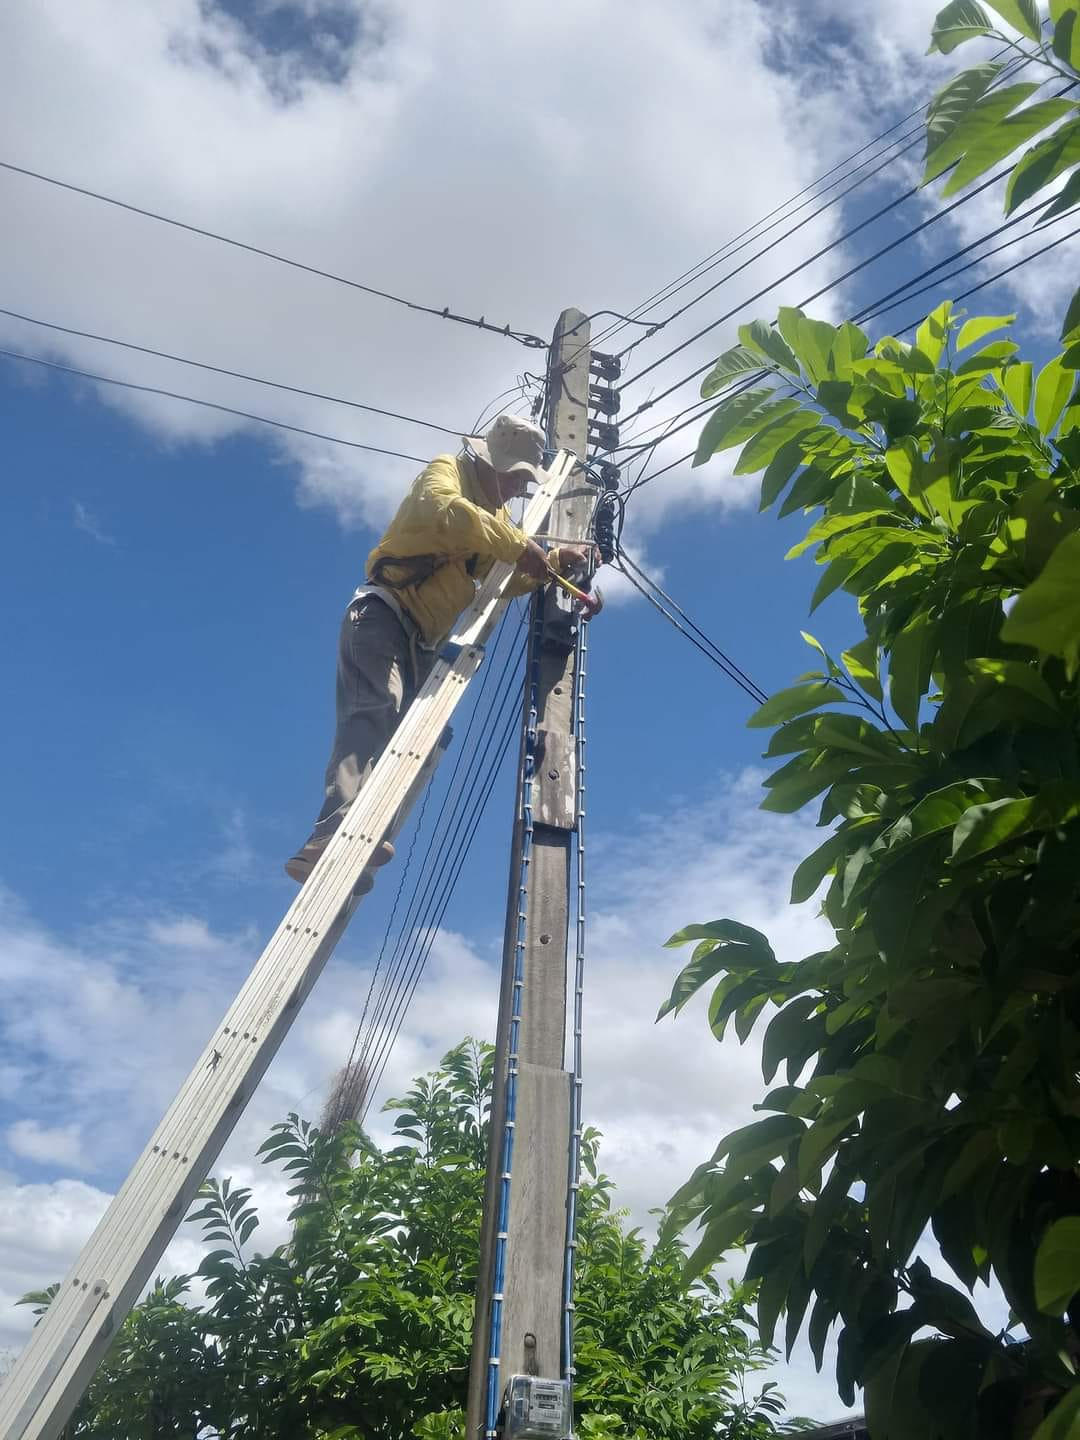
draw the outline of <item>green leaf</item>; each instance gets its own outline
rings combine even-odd
[[[1073,532],[1058,544],[1038,577],[1019,595],[1002,628],[1002,637],[1007,643],[1029,645],[1043,653],[1059,656],[1065,660],[1068,674],[1071,679],[1080,667],[1080,585],[1076,582],[1080,569],[1080,534]]]
[[[1062,328],[1060,339],[1064,343],[1074,338],[1080,338],[1080,287],[1074,293],[1068,307]]]
[[[814,612],[820,604],[844,584],[854,568],[853,562],[846,559],[837,559],[828,565],[815,588],[810,605],[810,613]]]
[[[1034,1283],[1036,1302],[1040,1309],[1051,1315],[1063,1315],[1074,1296],[1080,1289],[1080,1217],[1070,1216],[1052,1223],[1042,1238],[1035,1256]]]
[[[790,1002],[771,1020],[765,1032],[762,1045],[762,1073],[767,1084],[771,1082],[781,1062],[789,1056],[793,1044],[804,1029],[806,1019],[817,1007],[819,1003],[817,996],[800,996]]]
[[[1040,225],[1074,207],[1080,200],[1080,169],[1077,169],[1068,179],[1062,189],[1040,214]],[[1080,17],[1076,27],[1080,32]]]
[[[970,39],[986,33],[992,27],[989,17],[976,0],[952,0],[938,14],[934,23],[931,42],[928,53],[936,51],[947,54]]]
[[[788,1148],[792,1141],[803,1136],[806,1128],[801,1120],[791,1115],[773,1115],[732,1132],[717,1147],[716,1160],[728,1156],[724,1171],[725,1175],[747,1176],[754,1173]]]
[[[979,142],[989,134],[1038,89],[1036,83],[1022,83],[995,90],[978,101],[961,117],[949,136],[937,147],[927,162],[922,184],[929,183],[962,158],[971,145]]]
[[[924,613],[917,622],[901,632],[894,642],[889,656],[889,693],[892,706],[908,728],[917,731],[921,701],[927,690],[937,641],[937,628]]]
[[[738,332],[740,340],[745,347],[795,375],[799,375],[799,366],[794,354],[777,330],[763,321],[756,320],[748,324],[740,326]]]
[[[1007,23],[1031,41],[1038,42],[1041,36],[1039,12],[1035,0],[985,0]]]
[[[780,448],[770,462],[762,478],[759,511],[764,512],[774,503],[786,486],[791,477],[803,462],[803,453],[801,445],[795,440],[787,443]]]
[[[1026,418],[1030,408],[1033,391],[1033,368],[1030,361],[1010,363],[1004,368],[1001,379],[1001,385],[1008,401],[1017,415],[1022,419]]]
[[[1063,359],[1059,356],[1051,360],[1041,371],[1036,382],[1034,412],[1036,422],[1043,435],[1050,436],[1069,401],[1075,377],[1074,372],[1063,364]]]
[[[810,898],[847,850],[848,834],[840,830],[832,835],[797,867],[792,880],[790,903],[799,904]]]
[[[1038,1427],[1031,1440],[1076,1440],[1080,1433],[1080,1384],[1070,1389]]]
[[[815,385],[828,378],[832,348],[837,336],[837,329],[826,322],[807,318],[800,309],[792,307],[780,307],[777,324],[782,336],[796,356],[809,377]]]
[[[842,690],[834,684],[818,681],[793,687],[776,693],[752,715],[747,723],[750,728],[766,728],[836,701],[843,701],[847,698]]]
[[[710,416],[702,432],[693,462],[694,467],[700,466],[718,452],[743,443],[770,422],[777,419],[783,414],[800,407],[800,402],[792,397],[777,399],[774,389],[752,389],[738,394],[723,402]]]
[[[974,675],[987,677],[999,685],[1024,691],[1050,712],[1052,719],[1060,719],[1057,705],[1052,691],[1037,669],[1031,664],[1021,661],[981,657],[967,661],[967,667]]]
[[[782,447],[818,424],[818,416],[814,411],[799,409],[782,416],[757,433],[745,446],[734,469],[734,475],[753,473],[764,468],[772,462]]]
[[[1004,68],[998,63],[989,62],[960,73],[951,79],[935,96],[928,109],[926,123],[926,159],[951,135],[960,120],[985,93]]]
[[[762,372],[760,356],[742,346],[735,346],[722,354],[717,360],[713,369],[702,383],[700,391],[702,398],[710,398],[737,378],[755,372]]]
[[[1006,315],[974,317],[964,323],[959,332],[956,343],[958,349],[963,349],[974,343],[996,330],[1014,324],[1016,317],[1015,313]]]
[[[952,308],[951,301],[945,301],[927,316],[918,327],[916,334],[916,348],[928,358],[932,367],[936,366],[944,349],[948,335]]]
[[[883,691],[880,679],[879,654],[878,648],[873,638],[868,637],[842,654],[842,660],[852,678],[868,695],[880,702],[883,698]]]
[[[885,464],[890,478],[915,510],[925,517],[934,514],[934,498],[943,511],[949,508],[950,493],[947,462],[937,454],[926,460],[921,453],[919,444],[913,436],[906,436],[886,451]]]
[[[867,352],[869,341],[865,332],[849,321],[845,321],[837,328],[830,355],[829,370],[840,379],[847,379],[853,362],[863,358]]]
[[[1074,111],[1073,103],[1062,99],[1051,99],[1038,102],[1005,119],[999,119],[991,126],[984,123],[972,138],[941,192],[943,198],[957,193],[1040,132]],[[953,138],[941,150],[956,142],[956,132]]]
[[[1055,23],[1052,44],[1053,53],[1073,69],[1080,70],[1080,11],[1074,3],[1066,7],[1062,6],[1054,16]],[[1051,8],[1052,14],[1057,7],[1052,3]]]
[[[956,370],[958,376],[984,374],[998,369],[1015,354],[1019,347],[1015,342],[1001,340],[992,343],[959,364]]]
[[[1014,168],[1009,178],[1006,191],[1005,213],[1010,214],[1020,205],[1059,176],[1080,162],[1080,118],[1061,127],[1026,153]]]
[[[971,807],[958,822],[953,833],[953,861],[965,860],[1037,831],[1059,828],[1080,815],[1080,782],[1060,781],[1046,787],[1035,796],[1020,798],[1006,798]]]
[[[863,511],[832,513],[826,515],[812,526],[804,538],[789,549],[784,558],[789,560],[796,558],[818,543],[826,541],[846,531],[864,526],[866,522],[882,515],[894,513],[891,504],[885,507],[880,507]]]

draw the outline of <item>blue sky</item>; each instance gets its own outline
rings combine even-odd
[[[332,722],[335,629],[369,550],[415,467],[0,360],[4,748],[0,754],[0,975],[5,1043],[0,1069],[0,1348],[17,1346],[26,1327],[9,1300],[62,1272],[294,892],[280,868],[315,813]],[[941,63],[922,60],[933,5],[842,7],[839,3],[634,6],[634,27],[619,6],[467,4],[460,25],[432,5],[169,1],[148,14],[132,0],[93,0],[76,15],[59,0],[0,19],[6,158],[415,297],[548,334],[562,305],[623,308],[648,294],[899,118],[940,81]],[[678,924],[727,912],[769,930],[793,955],[815,947],[818,922],[785,906],[789,872],[812,844],[812,819],[757,812],[761,734],[745,730],[748,700],[641,602],[616,585],[591,638],[589,807],[594,884],[586,1110],[607,1135],[606,1161],[637,1216],[660,1203],[760,1093],[755,1052],[716,1048],[699,1013],[652,1028],[676,962],[659,944]],[[505,340],[415,314],[3,172],[0,304],[43,318],[464,427],[536,357]],[[721,464],[672,470],[631,502],[625,540],[698,622],[768,691],[810,666],[801,639],[814,565],[782,560],[802,526],[757,514],[754,490]],[[492,1030],[512,794],[503,772],[387,1076],[393,1088],[465,1033]],[[361,912],[222,1161],[240,1176],[265,1128],[292,1106],[315,1110],[326,1079],[345,1057],[398,876],[393,867]],[[304,426],[424,456],[443,448],[428,432],[0,320],[0,346],[234,405]],[[900,165],[755,264],[670,331],[674,344],[913,183]],[[993,193],[818,304],[817,314],[845,315],[998,221]],[[983,310],[1019,309],[1018,337],[1034,358],[1050,354],[1052,317],[1072,273],[1063,248],[1053,273],[1026,271],[980,299]],[[932,211],[915,199],[737,318],[771,317]],[[780,1380],[799,1408],[839,1414],[827,1376],[815,1382],[803,1358]],[[735,338],[729,324],[656,372],[659,390]],[[809,625],[831,647],[851,641],[850,615],[837,599]],[[280,1224],[285,1202],[260,1174],[268,1210]],[[661,464],[691,447],[693,429],[660,451]],[[656,412],[660,420],[694,398],[688,386]],[[669,347],[659,336],[635,354],[648,362]],[[191,1242],[178,1242],[170,1263],[192,1264]]]

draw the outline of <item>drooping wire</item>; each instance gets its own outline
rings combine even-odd
[[[663,589],[637,566],[623,550],[618,557],[618,566],[636,590],[677,630],[737,685],[757,705],[764,704],[769,695],[719,647]]]
[[[508,324],[502,326],[488,322],[484,316],[477,319],[454,313],[447,307],[429,306],[261,247],[148,209],[7,161],[0,160],[0,169],[74,193],[146,218],[261,257],[271,261],[342,285],[415,311],[505,336],[531,348],[547,349],[546,342],[527,332],[514,329]]]
[[[508,611],[496,633],[492,662],[486,665],[464,735],[455,755],[454,766],[444,791],[419,874],[400,925],[390,962],[383,974],[383,983],[370,1016],[369,1026],[361,1045],[361,1060],[365,1065],[384,1015],[393,1006],[395,989],[399,982],[409,942],[418,932],[435,886],[435,872],[439,862],[450,850],[450,825],[454,816],[460,816],[465,794],[474,783],[483,732],[492,718],[484,703],[491,680],[496,671],[494,653],[505,632]],[[471,745],[473,731],[480,716],[481,736]],[[465,772],[459,787],[458,780],[464,763]],[[388,922],[386,940],[391,931]],[[508,656],[504,661],[504,670],[509,661]]]
[[[363,411],[451,435],[461,435],[460,430],[369,404],[253,375],[210,363],[176,355],[160,349],[59,324],[0,307],[0,314],[34,326],[156,357],[178,364],[258,385]]]
[[[352,1076],[359,1042],[364,1029],[376,984],[381,972],[384,958],[397,913],[407,884],[418,839],[422,831],[425,816],[432,789],[430,781],[424,790],[423,797],[412,832],[409,848],[401,871],[398,885],[373,969],[359,1020],[343,1072],[346,1077]],[[366,1085],[360,1094],[366,1092]]]
[[[499,696],[485,706],[485,687],[481,687],[434,825],[423,863],[398,934],[391,959],[383,972],[383,982],[367,1020],[367,1029],[360,1042],[358,1066],[367,1075],[366,1102],[369,1106],[381,1070],[386,1062],[449,900],[479,819],[475,797],[483,796],[491,766],[500,764],[501,754],[492,759],[492,748],[502,715],[513,703],[514,673],[521,649],[515,642],[521,630],[503,618],[510,640],[495,686]],[[476,741],[470,748],[470,738],[476,717],[482,717]],[[497,668],[493,658],[485,680],[490,680]],[[467,810],[470,797],[474,800],[472,816]]]
[[[154,386],[109,377],[7,349],[0,348],[1,357],[39,366],[102,384],[181,401],[279,429],[350,448],[412,461],[423,465],[428,462],[425,458],[367,444],[320,432],[232,407]]]
[[[455,755],[454,765],[444,790],[420,873],[400,928],[392,958],[376,1008],[372,1015],[372,1033],[377,1027],[403,963],[403,955],[411,939],[422,926],[420,919],[437,883],[436,871],[452,847],[450,838],[455,821],[460,822],[461,808],[466,796],[475,785],[476,772],[482,760],[480,747],[490,735],[496,705],[488,699],[489,687],[497,674],[494,690],[505,687],[514,658],[514,636],[509,609],[497,630],[490,661],[486,664],[463,737]],[[500,667],[496,660],[497,648],[505,636],[510,639]]]
[[[362,1117],[369,1110],[430,954],[507,751],[517,715],[515,674],[522,650],[519,644],[510,650],[504,670],[511,678],[488,713],[492,723],[486,727],[486,741],[476,745],[477,762],[460,790],[453,829],[444,837],[438,866],[431,869],[422,906],[423,914],[402,924],[393,972],[388,972],[380,1000],[372,1016],[359,1063],[367,1073],[368,1080]],[[435,852],[434,832],[428,856]],[[466,797],[472,797],[471,811]]]

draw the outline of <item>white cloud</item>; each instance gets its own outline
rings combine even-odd
[[[14,1155],[43,1164],[50,1164],[80,1171],[88,1167],[82,1144],[81,1126],[74,1124],[47,1127],[32,1119],[23,1119],[8,1127],[5,1141]]]
[[[563,305],[628,303],[802,186],[825,152],[797,116],[798,81],[767,66],[773,24],[751,0],[731,0],[720,29],[710,7],[688,0],[664,8],[635,4],[632,25],[614,0],[583,8],[568,1],[507,7],[483,0],[450,9],[434,0],[356,4],[360,33],[336,79],[312,55],[271,55],[251,28],[196,0],[89,0],[79,7],[46,0],[19,13],[1,66],[0,111],[17,162],[434,305],[546,333]],[[10,217],[0,244],[12,293],[28,314],[461,426],[538,357],[503,340],[410,312],[319,279],[7,173],[0,178]],[[277,393],[5,320],[0,327],[4,343],[122,378],[136,379],[421,456],[454,440],[300,397]],[[383,518],[409,472],[400,462],[279,436],[278,452],[300,466],[300,497],[333,506],[346,522]],[[167,443],[210,442],[244,423],[159,398],[101,389],[100,400],[135,415]],[[755,146],[716,146],[739,114],[752,117]],[[686,350],[684,371],[709,358],[725,337],[723,330]],[[828,218],[806,232],[818,240],[836,229]]]
[[[72,506],[73,523],[77,529],[88,535],[100,544],[113,547],[116,543],[115,538],[103,530],[95,514],[81,501],[75,500]]]

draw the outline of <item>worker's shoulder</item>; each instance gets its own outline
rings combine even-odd
[[[421,473],[420,480],[435,479],[452,480],[459,484],[464,477],[461,455],[447,454],[442,454],[433,458]]]

